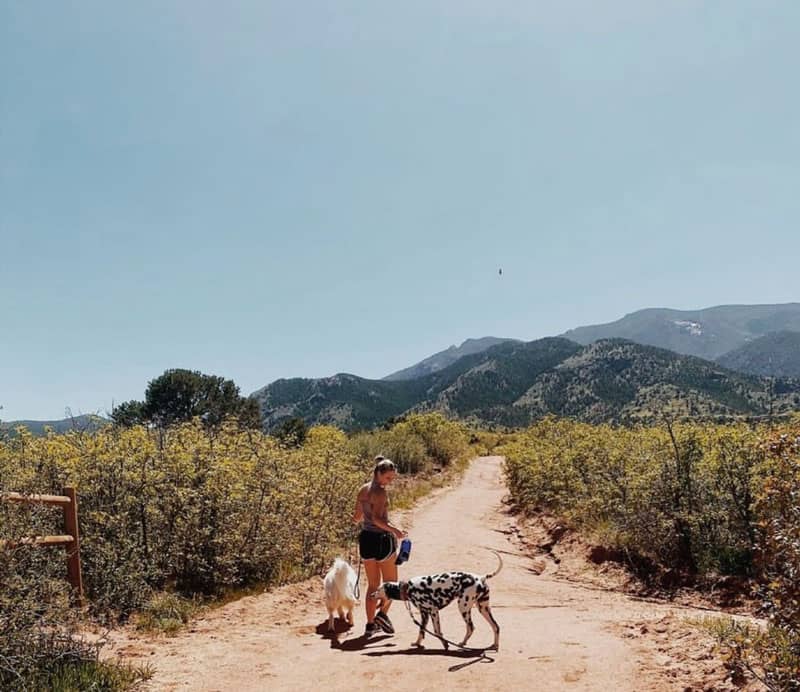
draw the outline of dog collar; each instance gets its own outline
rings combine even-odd
[[[406,601],[409,599],[408,594],[408,582],[400,582],[400,600]]]

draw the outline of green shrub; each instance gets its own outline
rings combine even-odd
[[[26,546],[0,548],[0,667],[0,690],[126,690],[149,678],[151,672],[146,668],[131,667],[111,661],[101,662],[98,655],[103,643],[91,643],[79,634],[78,611],[70,606],[69,588],[64,578],[64,560],[52,560],[51,550]],[[11,522],[2,522],[4,532],[13,530],[19,537],[19,526],[12,516]]]
[[[596,426],[549,418],[514,436],[501,450],[506,454],[506,474],[515,504],[524,512],[548,510],[633,557],[693,579],[725,574],[743,575],[759,581],[769,622],[765,631],[733,624],[719,635],[728,648],[732,669],[758,672],[771,690],[798,690],[800,677],[800,420],[792,420],[779,431],[768,427],[755,429],[746,424],[714,425],[685,424],[673,427],[627,429]]]
[[[144,606],[142,610],[138,615],[136,621],[136,626],[139,630],[162,632],[170,635],[175,632],[188,622],[197,610],[197,604],[193,601],[172,593],[160,593],[154,595]]]

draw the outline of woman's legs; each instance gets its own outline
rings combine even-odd
[[[376,564],[380,574],[380,578],[382,582],[391,581],[397,581],[398,573],[397,565],[395,563],[395,556],[393,552],[390,557]],[[382,612],[386,613],[391,605],[391,599],[385,599],[382,603],[380,608]]]
[[[368,583],[365,600],[365,605],[367,624],[372,623],[377,609],[377,600],[372,598],[371,595],[379,586],[381,582],[381,569],[378,562],[374,559],[365,559],[363,563]]]

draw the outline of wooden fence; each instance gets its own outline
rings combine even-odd
[[[0,547],[22,545],[45,546],[65,546],[67,554],[67,567],[68,581],[73,588],[79,605],[83,604],[84,597],[81,573],[80,558],[80,543],[78,523],[78,507],[76,491],[74,487],[63,487],[63,495],[24,494],[11,492],[0,495],[0,501],[61,506],[63,510],[64,524],[64,535],[44,536],[29,537],[11,541],[0,541]]]

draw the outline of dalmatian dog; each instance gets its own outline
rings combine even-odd
[[[499,567],[495,572],[484,576],[458,571],[415,577],[407,581],[395,581],[385,582],[370,596],[373,598],[409,601],[420,610],[421,618],[418,640],[412,645],[421,647],[428,621],[433,622],[435,632],[447,650],[449,645],[442,636],[439,615],[439,610],[450,604],[453,600],[458,599],[458,606],[467,628],[465,636],[459,645],[464,647],[475,629],[472,621],[471,610],[476,603],[479,611],[493,629],[494,635],[494,644],[489,648],[499,652],[499,626],[491,614],[488,579],[495,576],[502,570],[503,562],[499,554],[495,552],[499,562]]]

